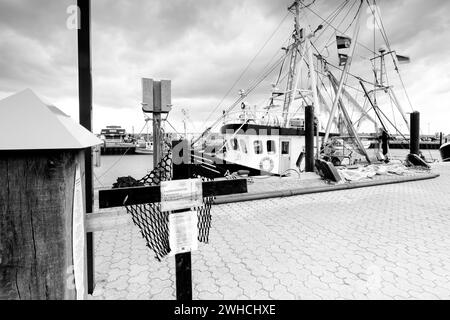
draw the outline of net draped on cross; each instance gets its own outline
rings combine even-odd
[[[161,211],[161,203],[153,203],[133,205],[125,205],[127,213],[131,214],[133,222],[140,230],[141,234],[145,240],[147,247],[151,249],[155,254],[155,258],[159,261],[170,253],[169,238],[169,216],[170,212],[165,212]],[[163,157],[156,167],[152,171],[142,178],[125,186],[152,186],[160,185],[161,181],[167,181],[172,180],[173,174],[173,168],[172,153],[170,150],[167,155]],[[212,197],[203,198],[203,207],[196,208],[198,220],[198,240],[203,243],[208,243],[209,239],[209,232],[211,225],[211,208],[214,198]],[[114,187],[123,187],[123,185],[116,183]]]

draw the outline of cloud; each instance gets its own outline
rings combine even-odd
[[[94,129],[98,131],[107,124],[121,124],[129,129],[143,125],[143,117],[140,111],[141,93],[141,77],[152,77],[156,79],[172,79],[174,111],[170,118],[176,128],[180,128],[182,119],[181,108],[188,109],[195,128],[201,131],[204,122],[268,38],[286,15],[291,0],[274,1],[270,0],[173,0],[169,1],[123,0],[93,0],[92,5],[92,41],[94,104]],[[77,76],[76,31],[66,29],[67,9],[75,0],[0,0],[0,98],[29,86],[77,120]],[[411,56],[412,63],[402,67],[405,84],[411,89],[411,99],[433,124],[436,130],[450,131],[443,117],[433,112],[447,113],[450,71],[450,2],[442,0],[396,0],[392,1],[378,1],[391,45],[400,52]],[[267,61],[281,52],[280,48],[291,32],[292,20],[289,16],[262,51],[244,76],[236,85],[211,119],[220,116],[222,110],[236,98],[239,89],[248,87],[249,83],[259,76]],[[317,0],[311,9],[325,16],[338,4]],[[273,77],[269,77],[256,92],[254,103],[262,101],[268,95]],[[302,21],[313,28],[322,22],[315,14],[310,14]],[[361,39],[370,49],[374,46],[369,40],[370,30],[363,27]],[[366,12],[362,17],[364,27],[370,16]],[[359,54],[366,57],[372,54],[363,48]],[[353,71],[363,70],[355,64]],[[406,98],[402,97],[402,102],[407,103]]]

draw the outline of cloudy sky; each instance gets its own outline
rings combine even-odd
[[[97,134],[105,125],[116,124],[138,132],[144,124],[141,108],[141,78],[172,79],[173,109],[169,119],[172,125],[182,132],[182,108],[188,109],[190,120],[188,131],[204,130],[206,119],[213,120],[237,97],[238,90],[247,87],[249,81],[259,74],[260,70],[280,48],[289,35],[292,24],[291,17],[285,19],[290,0],[93,0],[92,4],[92,42],[94,102],[94,130]],[[76,30],[67,29],[68,8],[75,0],[0,0],[0,98],[30,87],[39,95],[78,120]],[[422,112],[422,133],[442,131],[450,134],[450,2],[446,0],[377,0],[392,48],[411,57],[411,64],[400,66],[414,109]],[[213,116],[209,116],[248,64],[278,26],[278,30],[270,40]],[[325,16],[341,2],[317,0],[313,8]],[[371,30],[362,30],[362,37],[368,36]],[[364,27],[370,13],[362,16]]]

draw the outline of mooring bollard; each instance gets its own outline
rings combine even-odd
[[[314,152],[314,106],[306,106],[305,109],[305,172],[314,172],[315,163]]]
[[[419,155],[420,151],[420,113],[418,112],[412,112],[410,115],[410,153],[412,154]]]
[[[387,131],[383,129],[382,131],[381,140],[382,153],[385,159],[388,155],[389,151],[389,135]]]

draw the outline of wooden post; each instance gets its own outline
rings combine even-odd
[[[154,87],[153,92],[154,103],[153,118],[153,163],[155,168],[160,161],[162,152],[161,147],[161,82],[155,81],[153,83]]]
[[[73,270],[72,227],[75,172],[77,163],[82,167],[82,157],[77,158],[79,151],[72,150],[42,151],[4,151],[0,153],[0,300],[8,299],[33,300],[50,300],[75,299],[76,293],[73,284]]]
[[[176,292],[177,300],[182,301],[192,301],[192,275],[191,256],[191,252],[187,252],[185,253],[175,254],[176,276]],[[179,212],[188,211],[190,210],[182,210],[173,213]]]
[[[410,127],[411,125],[410,132],[410,153],[413,154],[419,155],[420,149],[420,113],[418,112],[414,112],[410,114]]]
[[[177,300],[182,301],[192,301],[192,273],[191,256],[191,252],[187,252],[175,255],[176,277],[176,290]],[[191,178],[189,166],[181,164],[173,164],[173,180]],[[172,141],[172,149],[177,145],[181,144],[188,147],[189,145],[187,140],[183,140],[179,141]],[[175,156],[181,156],[183,159],[183,154],[178,155],[172,155]],[[188,210],[181,210],[177,212],[190,211]]]
[[[92,132],[92,85],[91,62],[91,33],[90,29],[91,21],[91,0],[77,0],[77,4],[79,8],[80,18],[80,25],[78,31],[78,65],[79,97],[79,123],[88,130]],[[93,213],[93,174],[92,151],[91,147],[85,150],[85,191],[86,213]],[[87,233],[87,264],[88,286],[88,293],[93,294],[95,284],[94,269],[94,250],[93,246],[94,238],[93,233]]]
[[[152,113],[153,117],[153,164],[155,168],[160,161],[161,161],[163,145],[163,137],[161,137],[161,123],[162,119],[161,114],[170,112],[171,108],[171,81],[169,80],[154,81],[154,79],[144,78],[142,79],[143,99],[143,111],[147,113]]]
[[[314,166],[315,168],[314,161],[314,106],[306,106],[305,109],[305,172],[314,172]]]

